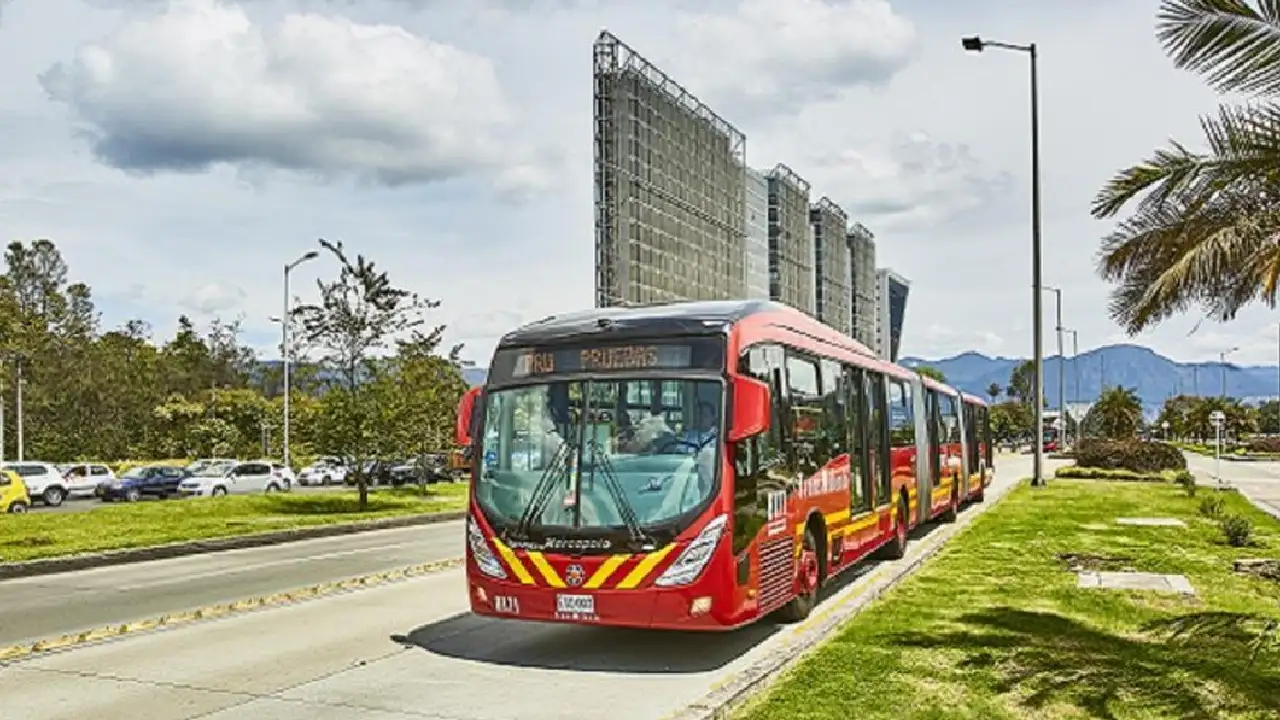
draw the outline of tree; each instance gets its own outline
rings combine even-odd
[[[1018,401],[1010,401],[993,405],[990,412],[990,419],[992,427],[992,433],[995,438],[1002,441],[1009,441],[1033,435],[1034,431],[1034,416],[1031,407]]]
[[[1220,107],[1218,114],[1201,119],[1207,150],[1198,153],[1175,141],[1143,162],[1118,172],[1095,197],[1092,212],[1096,218],[1113,218],[1132,201],[1141,197],[1132,211],[1103,242],[1098,267],[1103,278],[1116,284],[1110,305],[1111,316],[1131,334],[1137,334],[1164,319],[1195,306],[1217,320],[1231,320],[1242,307],[1259,300],[1275,308],[1280,268],[1280,203],[1280,106],[1273,99],[1280,91],[1280,6],[1272,0],[1251,3],[1244,0],[1163,0],[1158,17],[1157,36],[1177,67],[1199,72],[1217,92],[1250,94],[1256,100],[1244,105]]]
[[[1141,402],[1133,389],[1118,387],[1112,387],[1105,390],[1090,410],[1084,421],[1086,432],[1111,439],[1125,439],[1135,437],[1142,426],[1142,409]]]
[[[1015,398],[1024,403],[1031,404],[1034,392],[1035,376],[1035,365],[1033,361],[1028,360],[1017,365],[1011,373],[1007,394],[1011,399]]]
[[[439,302],[426,300],[391,283],[387,272],[378,270],[372,262],[360,254],[352,261],[341,243],[320,239],[320,244],[339,264],[338,278],[331,281],[317,280],[320,301],[315,304],[298,304],[291,319],[300,325],[299,339],[302,346],[321,352],[321,364],[334,373],[324,398],[323,433],[327,450],[351,458],[355,462],[360,508],[367,509],[367,479],[361,469],[365,460],[376,456],[377,442],[372,431],[379,423],[374,415],[385,410],[376,403],[377,397],[362,384],[381,369],[372,354],[385,349],[392,340],[424,325],[426,312],[439,306]],[[441,324],[422,336],[424,340],[438,344],[445,328]]]
[[[922,366],[924,365],[914,368],[920,375],[928,377],[946,385],[947,381],[945,374],[941,371],[931,366]]]
[[[986,391],[991,399],[991,403],[994,404],[1000,395],[1002,390],[1000,385],[998,383],[992,382],[988,387]]]
[[[1274,401],[1266,401],[1259,406],[1258,411],[1258,431],[1262,433],[1271,434],[1280,434],[1280,402]]]

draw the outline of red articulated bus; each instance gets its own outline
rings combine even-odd
[[[472,478],[467,527],[466,570],[471,608],[476,615],[635,627],[702,630],[733,629],[773,613],[794,621],[809,615],[825,581],[880,549],[891,558],[904,555],[910,529],[937,517],[953,519],[962,503],[980,501],[992,478],[988,423],[984,401],[877,358],[863,345],[790,307],[767,301],[716,301],[637,308],[598,309],[544,319],[506,334],[495,351],[486,384],[465,394],[458,413],[458,441],[469,448]]]

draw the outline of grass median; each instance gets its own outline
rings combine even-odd
[[[1253,658],[1251,642],[1267,636],[1266,621],[1280,619],[1280,582],[1233,572],[1234,559],[1280,556],[1280,524],[1256,510],[1235,493],[1224,494],[1227,512],[1243,514],[1255,524],[1256,547],[1228,547],[1217,524],[1197,514],[1198,502],[1174,486],[1057,479],[1045,488],[1021,487],[956,538],[923,569],[851,621],[758,700],[738,712],[739,720],[805,720],[858,717],[862,720],[1036,719],[1280,718],[1280,653],[1274,644]],[[1099,567],[1186,575],[1199,594],[1194,597],[1146,592],[1079,589],[1064,554],[1090,555]],[[1114,521],[1120,517],[1162,517],[1183,519],[1188,528],[1121,526]],[[1178,641],[1169,640],[1172,628],[1189,629]]]
[[[367,510],[360,512],[355,491],[308,494],[273,494],[165,500],[125,504],[108,504],[83,513],[33,513],[0,517],[0,561],[20,561],[99,551],[152,546],[166,543],[217,538],[364,520],[463,509],[468,487],[467,483],[448,483],[409,488],[383,489],[371,493]]]

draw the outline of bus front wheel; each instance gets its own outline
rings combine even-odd
[[[797,622],[803,620],[809,616],[817,602],[818,591],[821,584],[821,561],[818,554],[818,543],[812,527],[806,527],[799,561],[798,592],[781,610],[782,619],[788,622]]]

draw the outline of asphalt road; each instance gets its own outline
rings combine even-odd
[[[0,580],[0,646],[112,624],[118,624],[184,610],[297,588],[337,579],[374,573],[414,564],[462,556],[464,531],[460,521],[318,539],[280,545],[227,551],[36,577]]]
[[[1275,462],[1235,461],[1221,461],[1220,466],[1223,481],[1243,491],[1257,503],[1270,510],[1273,515],[1280,517],[1280,463]],[[1214,459],[1192,453],[1184,453],[1188,460],[1188,466],[1197,477],[1197,483],[1206,487],[1213,487],[1217,482]]]
[[[789,628],[763,623],[729,634],[682,634],[519,622],[474,617],[467,612],[463,573],[456,569],[398,583],[173,629],[34,658],[0,669],[0,682],[20,690],[4,697],[4,720],[195,720],[336,720],[340,718],[467,720],[559,720],[609,716],[610,720],[654,720],[693,702],[729,676],[764,658],[791,634]],[[999,461],[998,488],[1029,474],[1029,457],[1006,457]],[[837,598],[858,592],[867,581],[868,564],[839,590]],[[916,539],[905,562],[909,562],[931,541]],[[455,524],[453,530],[455,552],[460,549],[462,532]],[[923,535],[948,526],[934,524]],[[967,515],[990,505],[966,508]]]

